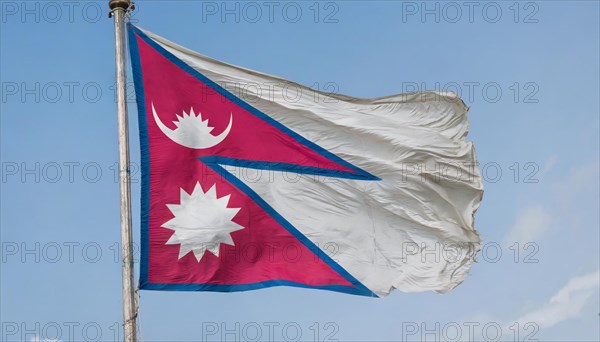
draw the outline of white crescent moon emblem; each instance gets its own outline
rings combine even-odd
[[[233,117],[231,112],[229,123],[226,129],[220,135],[216,136],[209,133],[215,128],[208,126],[208,119],[202,121],[202,114],[199,112],[197,117],[192,107],[189,114],[184,111],[182,116],[177,115],[178,120],[172,122],[178,127],[173,131],[162,123],[152,103],[152,109],[155,122],[163,133],[173,141],[183,146],[194,149],[205,149],[215,146],[223,141],[227,136],[232,126]]]

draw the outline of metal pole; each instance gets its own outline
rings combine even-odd
[[[122,293],[124,342],[137,342],[136,331],[136,319],[137,313],[134,283],[132,245],[131,205],[130,200],[129,140],[128,135],[128,118],[126,102],[126,72],[125,37],[125,16],[131,5],[130,0],[109,0],[109,7],[114,18],[116,62],[117,100],[118,130],[119,158],[120,212],[120,223],[122,270]]]

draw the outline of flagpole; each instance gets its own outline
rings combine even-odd
[[[115,38],[116,64],[118,132],[119,157],[120,217],[121,251],[122,263],[122,293],[123,315],[123,339],[127,342],[133,342],[137,341],[136,330],[136,319],[137,313],[134,283],[132,245],[131,205],[130,200],[129,142],[128,135],[128,118],[126,102],[126,66],[125,43],[125,15],[131,8],[131,0],[109,0],[110,14],[114,18]]]

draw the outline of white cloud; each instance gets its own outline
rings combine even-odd
[[[538,309],[530,312],[524,315],[517,320],[521,326],[529,322],[535,323],[541,329],[551,327],[565,320],[579,316],[582,310],[591,297],[599,292],[600,280],[600,270],[585,275],[573,278],[548,301],[545,305]]]
[[[579,195],[581,191],[584,191],[592,189],[597,190],[599,174],[599,166],[598,162],[591,162],[593,163],[584,164],[571,168],[568,176],[563,181],[555,183],[553,186],[556,196],[562,201],[571,200]]]
[[[505,245],[511,245],[515,242],[526,243],[535,241],[542,237],[548,230],[552,220],[551,216],[543,207],[538,205],[538,206],[529,207],[522,211],[518,216],[515,223],[505,238]]]

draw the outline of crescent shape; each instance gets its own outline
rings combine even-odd
[[[172,130],[161,122],[152,102],[152,108],[154,119],[157,125],[164,134],[177,144],[194,149],[204,149],[213,147],[222,142],[227,137],[232,127],[233,117],[231,113],[228,126],[220,135],[216,136],[209,133],[213,129],[207,125],[206,120],[202,122],[201,114],[196,117],[195,115],[179,117],[178,129]]]

